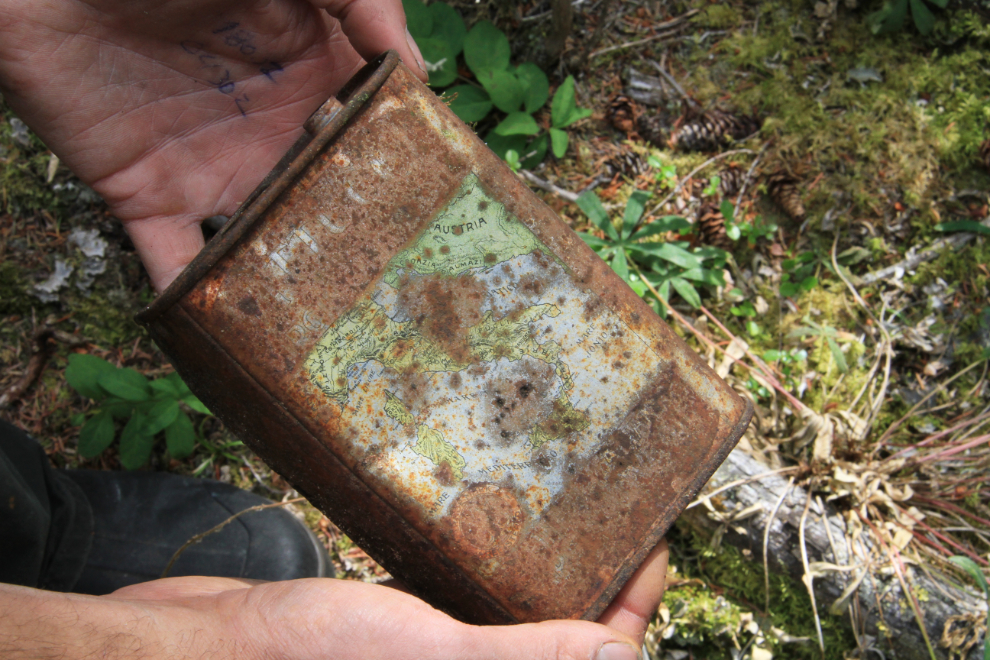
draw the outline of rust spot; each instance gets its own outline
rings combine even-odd
[[[480,201],[478,204],[478,210],[481,211],[485,211],[488,207],[488,202],[486,201]]]
[[[449,246],[445,245],[444,245],[440,247],[440,253],[444,255],[449,254],[450,250]]]
[[[462,378],[460,374],[455,372],[450,375],[448,382],[451,388],[454,389],[459,389],[462,385]]]
[[[432,249],[428,247],[424,249],[423,254],[426,259],[432,259],[433,255],[433,253]]]
[[[487,253],[484,258],[485,264],[490,265],[495,264],[497,260],[497,256],[493,253]]]
[[[544,278],[533,273],[527,273],[520,278],[518,288],[522,292],[532,297],[537,297],[542,294],[546,287]]]
[[[588,322],[599,316],[603,310],[602,302],[600,298],[592,294],[584,304],[583,315],[583,320]]]
[[[492,484],[475,484],[458,496],[451,505],[450,516],[453,521],[453,534],[457,543],[471,554],[484,559],[492,556],[500,549],[510,546],[517,540],[524,520],[524,515],[522,509],[513,493],[508,490]]]
[[[552,366],[545,362],[528,357],[516,361],[502,364],[490,378],[482,395],[482,417],[493,422],[489,425],[490,435],[500,439],[500,444],[507,444],[518,433],[524,432],[538,425],[552,414],[554,405],[553,388],[556,375]]]
[[[447,461],[444,461],[434,470],[433,475],[441,485],[448,487],[455,485],[456,481],[453,470]]]
[[[261,317],[261,311],[258,306],[256,301],[252,296],[248,295],[241,299],[237,306],[238,309],[243,313],[250,316]]]
[[[401,278],[398,299],[399,307],[417,326],[426,338],[439,344],[448,355],[461,365],[475,361],[467,341],[467,330],[481,321],[480,304],[487,292],[486,287],[472,276],[467,274],[454,278],[431,274],[426,276]]]

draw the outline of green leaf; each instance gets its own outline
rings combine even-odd
[[[179,392],[180,396],[190,391],[188,387],[181,377],[178,372],[173,372],[168,374],[165,378],[174,384]]]
[[[691,268],[680,273],[680,277],[691,280],[698,281],[710,286],[724,286],[724,279],[721,272],[717,273],[709,269],[703,268]]]
[[[112,443],[114,436],[114,429],[113,418],[108,411],[101,411],[89,419],[82,427],[79,434],[78,449],[80,455],[85,458],[92,458],[97,456]]]
[[[495,127],[494,132],[500,135],[534,135],[538,133],[540,129],[536,122],[531,115],[524,112],[511,112]]]
[[[65,372],[66,379],[70,386],[84,396],[98,400],[104,398],[107,393],[98,384],[99,377],[104,374],[116,371],[116,367],[101,358],[92,355],[75,353],[68,356],[68,366]]]
[[[432,37],[440,39],[447,43],[455,57],[462,52],[467,31],[463,20],[457,11],[444,2],[434,2],[427,7],[432,17]]]
[[[98,379],[99,385],[109,393],[128,401],[145,401],[151,396],[151,389],[147,378],[132,368],[122,368],[101,374]]]
[[[729,199],[724,199],[721,203],[720,207],[720,211],[723,217],[728,224],[734,221],[734,206]]]
[[[137,404],[134,402],[128,401],[115,397],[109,397],[102,403],[101,408],[109,413],[116,419],[128,419],[133,413]]]
[[[574,112],[576,111],[575,86],[575,82],[573,76],[568,76],[555,92],[551,105],[551,123],[554,128],[564,128]]]
[[[571,113],[570,117],[566,120],[561,128],[568,126],[592,115],[593,111],[589,108],[582,108],[578,107]]]
[[[519,111],[523,103],[523,88],[516,76],[504,70],[489,70],[476,74],[479,81],[487,92],[495,106],[500,110],[507,113]]]
[[[594,224],[606,232],[613,241],[619,240],[618,234],[612,225],[599,197],[593,190],[589,190],[578,197],[576,202],[579,207]]]
[[[436,88],[445,87],[455,81],[457,77],[456,60],[456,54],[447,42],[438,38],[426,38],[416,40],[424,60],[429,78],[429,84]]]
[[[666,261],[685,269],[690,269],[699,267],[703,264],[697,257],[686,250],[671,243],[638,243],[627,246],[629,249],[656,256]]]
[[[525,136],[519,135],[505,136],[499,135],[491,130],[484,139],[489,148],[501,158],[505,160],[507,152],[511,149],[518,153],[523,153],[526,145],[526,140]]]
[[[538,137],[527,145],[521,165],[526,169],[533,169],[543,161],[546,155],[549,144],[548,135],[544,134]]]
[[[533,113],[540,109],[547,101],[549,97],[549,81],[543,71],[537,65],[527,62],[519,65],[516,71],[516,75],[524,89],[524,107],[526,112]]]
[[[622,249],[617,249],[611,261],[610,265],[614,272],[620,276],[624,281],[628,281],[629,277],[629,268],[626,254]]]
[[[549,131],[553,151],[555,158],[562,158],[566,153],[569,143],[569,136],[565,131],[555,128],[550,128]]]
[[[810,276],[803,279],[799,285],[801,290],[806,291],[810,291],[818,285],[818,278]]]
[[[153,436],[173,423],[179,412],[179,402],[174,399],[168,399],[157,402],[148,413],[145,429],[146,434]]]
[[[609,246],[611,243],[586,232],[579,232],[578,235],[584,242],[594,249],[597,249]]]
[[[923,0],[910,0],[911,10],[915,25],[921,34],[928,35],[934,27],[935,22],[935,18],[932,12],[925,4]]]
[[[870,251],[865,248],[859,246],[855,246],[841,252],[837,257],[837,262],[842,265],[849,266],[859,263],[871,257],[872,255]]]
[[[741,236],[741,230],[739,225],[735,223],[726,223],[725,227],[727,236],[730,240],[735,241],[739,240]]]
[[[200,413],[208,415],[212,415],[211,411],[202,403],[198,397],[191,393],[184,396],[181,400],[193,410]]]
[[[831,336],[825,336],[826,340],[838,369],[842,373],[846,373],[848,370],[848,366],[846,362],[845,357],[839,346]]]
[[[401,0],[406,17],[407,27],[410,33],[416,40],[418,45],[419,39],[429,37],[433,30],[433,19],[432,14],[421,0]]]
[[[867,23],[874,34],[888,33],[898,31],[902,28],[907,16],[908,6],[909,0],[887,0],[881,9],[868,15],[866,18]]]
[[[665,233],[669,231],[678,231],[684,229],[690,229],[693,225],[684,218],[680,216],[668,215],[655,220],[644,226],[631,237],[631,240],[640,240],[661,233]]]
[[[487,20],[477,23],[467,34],[464,41],[464,53],[465,61],[473,73],[480,78],[481,73],[493,71],[504,71],[509,67],[511,53],[509,42],[505,34]]]
[[[630,195],[625,208],[622,235],[623,239],[628,238],[636,224],[642,216],[645,209],[646,201],[653,195],[649,192],[640,190],[636,190]]]
[[[776,349],[768,349],[762,354],[762,359],[767,362],[775,362],[781,359],[783,353]]]
[[[761,333],[761,328],[755,321],[751,320],[746,320],[746,329],[748,334],[752,337],[758,337]]]
[[[493,104],[487,92],[471,85],[460,85],[446,90],[443,95],[444,100],[451,98],[449,105],[450,109],[464,122],[476,122],[481,120],[491,111]]]
[[[194,448],[196,436],[193,424],[189,418],[185,413],[180,411],[174,420],[165,430],[166,443],[169,453],[173,458],[180,459],[184,458],[190,455]]]
[[[931,3],[943,9],[947,7],[948,1],[949,0],[929,0]]]
[[[990,585],[977,563],[970,558],[965,556],[954,556],[949,558],[949,561],[970,575],[983,592],[985,597],[990,599]]]
[[[145,432],[147,417],[144,413],[136,412],[125,426],[121,434],[119,455],[121,464],[128,470],[133,470],[139,468],[147,462],[154,442],[154,437]]]
[[[164,378],[160,378],[150,382],[150,386],[154,396],[164,396],[179,399],[183,394],[171,379]]]
[[[957,231],[977,233],[985,235],[990,235],[990,228],[978,222],[969,220],[963,220],[937,224],[934,228],[938,231],[947,232],[959,232]]]
[[[670,280],[671,285],[683,299],[695,309],[699,308],[701,304],[700,296],[694,286],[689,282],[679,277],[675,277]]]

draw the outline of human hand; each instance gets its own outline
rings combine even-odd
[[[0,585],[0,651],[11,660],[36,656],[42,650],[68,660],[96,655],[103,657],[134,657],[139,649],[143,658],[208,657],[218,660],[327,659],[342,660],[635,660],[647,625],[662,596],[667,559],[666,543],[661,542],[597,623],[578,621],[557,621],[509,626],[471,626],[458,622],[412,596],[388,587],[343,580],[315,579],[257,584],[235,579],[195,577],[165,579],[127,587],[102,598],[61,594]],[[31,647],[31,625],[42,628],[38,647]],[[39,608],[37,599],[49,599]]]
[[[420,53],[406,30],[401,0],[13,0],[0,0],[0,88],[10,105],[68,167],[106,199],[113,214],[123,221],[158,291],[163,290],[204,246],[199,221],[213,215],[231,215],[302,132],[301,124],[332,93],[336,92],[367,59],[391,48],[426,81]]]

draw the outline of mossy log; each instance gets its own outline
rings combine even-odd
[[[821,511],[814,497],[805,516],[804,533],[807,561],[811,564],[818,612],[824,617],[848,587],[854,593],[838,606],[837,613],[849,621],[851,606],[859,619],[856,632],[862,646],[882,650],[887,656],[908,660],[924,660],[930,657],[918,624],[884,548],[871,538],[867,528],[851,546],[846,533],[847,524],[843,517],[827,506]],[[681,518],[689,527],[720,542],[738,547],[758,565],[762,564],[764,536],[767,524],[771,519],[767,548],[768,570],[788,574],[800,581],[805,573],[799,532],[808,496],[807,490],[789,484],[789,479],[779,474],[768,474],[769,468],[737,447],[713,477],[704,492],[709,493],[734,482],[745,482],[713,495],[710,508],[701,503],[687,510]],[[934,579],[921,567],[905,562],[905,577],[919,604],[923,619],[937,657],[949,658],[948,650],[939,646],[947,620],[954,615],[979,613],[985,618],[986,604],[976,596]],[[967,660],[982,658],[982,639],[970,649]],[[858,580],[858,587],[850,587]]]

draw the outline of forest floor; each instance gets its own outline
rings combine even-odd
[[[667,321],[740,392],[754,401],[757,414],[741,445],[772,469],[788,469],[798,483],[862,520],[905,558],[954,584],[972,584],[947,558],[966,554],[986,571],[990,557],[990,443],[990,386],[986,381],[990,344],[990,241],[973,223],[988,227],[990,173],[990,28],[981,3],[951,3],[927,37],[910,25],[890,35],[873,35],[866,24],[870,4],[776,0],[763,3],[588,0],[575,3],[574,27],[560,62],[547,71],[553,85],[574,74],[580,103],[594,114],[572,126],[569,151],[532,169],[540,194],[574,229],[605,237],[571,200],[591,187],[617,217],[635,189],[651,192],[646,223],[674,213],[694,223],[692,232],[663,239],[688,241],[690,249],[714,245],[727,251],[720,281],[691,280],[690,291],[669,287]],[[4,105],[0,110],[0,415],[39,439],[56,466],[121,470],[116,445],[89,461],[76,453],[80,427],[95,403],[68,387],[64,374],[69,353],[88,352],[156,379],[172,369],[133,316],[153,299],[150,284],[127,236],[96,195],[74,178]],[[650,653],[657,659],[819,657],[814,618],[803,585],[774,576],[766,610],[762,566],[755,558],[677,526],[671,533],[672,563],[667,595],[651,631]],[[281,501],[297,494],[210,415],[191,412],[199,439],[191,456],[176,460],[160,441],[145,468],[218,479]],[[549,2],[453,2],[468,22],[489,18],[510,36],[515,61],[540,60],[551,18]],[[312,506],[289,504],[325,542],[342,577],[383,580],[386,573]],[[827,657],[866,657],[846,619],[821,614]],[[725,141],[723,128],[753,122],[753,130]],[[627,278],[649,299],[656,299],[634,271]],[[673,30],[657,31],[656,25],[687,15]],[[726,224],[724,200],[733,210]]]

